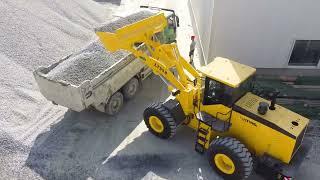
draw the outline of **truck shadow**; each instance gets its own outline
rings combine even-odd
[[[84,179],[95,176],[97,170],[101,164],[109,155],[131,132],[142,120],[142,111],[152,102],[162,100],[167,97],[166,88],[157,77],[151,77],[144,81],[144,86],[134,99],[127,102],[121,112],[116,116],[109,116],[105,114],[91,110],[80,112],[67,111],[62,119],[57,123],[51,126],[49,130],[38,135],[31,149],[26,161],[26,165],[45,179]]]

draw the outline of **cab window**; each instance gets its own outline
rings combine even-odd
[[[174,20],[173,16],[169,16],[171,17],[168,17],[168,26],[173,28],[175,25],[174,24]]]
[[[207,77],[206,76],[205,82],[205,86],[203,99],[203,103],[204,105],[223,104],[227,106],[229,106],[232,93],[232,89],[229,87],[219,82],[214,80]]]

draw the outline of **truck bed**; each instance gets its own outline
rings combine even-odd
[[[87,80],[91,80],[103,71],[108,68],[115,64],[120,60],[129,55],[130,53],[122,50],[111,53],[105,50],[105,49],[99,41],[94,41],[80,51],[71,55],[63,61],[58,64],[50,71],[46,75],[49,79],[59,81],[65,81],[71,83],[75,85],[80,85],[83,81]]]
[[[47,67],[41,67],[34,71],[34,76],[37,82],[41,92],[46,98],[56,104],[58,104],[79,112],[91,106],[97,106],[102,103],[116,91],[122,87],[127,81],[138,73],[145,65],[139,60],[135,60],[135,56],[127,52],[121,52],[117,54],[118,56],[111,55],[103,49],[99,49],[99,45],[95,42],[79,52],[74,53]],[[92,46],[95,46],[96,52],[92,53]],[[102,55],[98,53],[103,53]]]

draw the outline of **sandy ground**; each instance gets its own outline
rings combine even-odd
[[[183,127],[178,128],[176,136],[170,140],[162,140],[154,137],[147,130],[142,120],[142,112],[151,102],[164,100],[168,95],[165,87],[159,78],[152,76],[143,83],[143,87],[136,98],[126,103],[119,115],[112,117],[95,111],[73,112],[64,107],[53,105],[42,96],[32,76],[32,71],[39,66],[49,65],[65,55],[80,48],[94,38],[93,28],[116,16],[129,13],[141,4],[158,5],[175,9],[180,16],[181,26],[177,42],[183,56],[187,57],[189,45],[189,37],[193,34],[185,0],[163,2],[150,0],[139,1],[127,0],[118,1],[90,0],[49,0],[19,1],[1,0],[0,5],[0,131],[0,173],[1,179],[160,179],[221,179],[210,169],[205,156],[200,155],[194,151],[194,133],[191,129]],[[320,179],[318,171],[320,165],[319,160],[315,157],[318,151],[314,152],[305,162],[300,170],[298,179]],[[249,179],[260,179],[255,174]]]

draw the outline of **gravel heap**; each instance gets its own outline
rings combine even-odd
[[[130,53],[126,51],[122,50],[117,51],[112,53],[105,50],[102,44],[98,41],[93,41],[95,42],[90,43],[87,47],[76,53],[72,55],[67,59],[59,64],[47,74],[47,77],[52,80],[62,80],[70,83],[76,85],[80,85],[83,81],[87,80],[91,80],[115,63],[129,55]]]
[[[129,55],[130,53],[126,51],[122,50],[117,51],[113,53],[107,52],[98,39],[97,41],[91,43],[85,48],[79,52],[74,54],[64,61],[58,65],[47,74],[47,77],[52,80],[62,80],[70,83],[76,85],[80,85],[84,81],[93,79],[103,71],[111,66],[115,63]],[[127,25],[144,19],[155,14],[149,11],[141,11],[139,12],[125,17],[104,25],[100,27],[95,29],[95,31],[110,32],[114,32],[115,30]]]
[[[156,14],[149,11],[141,11],[139,12],[138,12],[123,18],[121,18],[110,23],[104,25],[100,27],[96,28],[95,29],[96,33],[97,31],[106,32],[116,32],[114,31],[125,26],[133,23],[144,19],[149,17],[153,15],[155,15]]]

